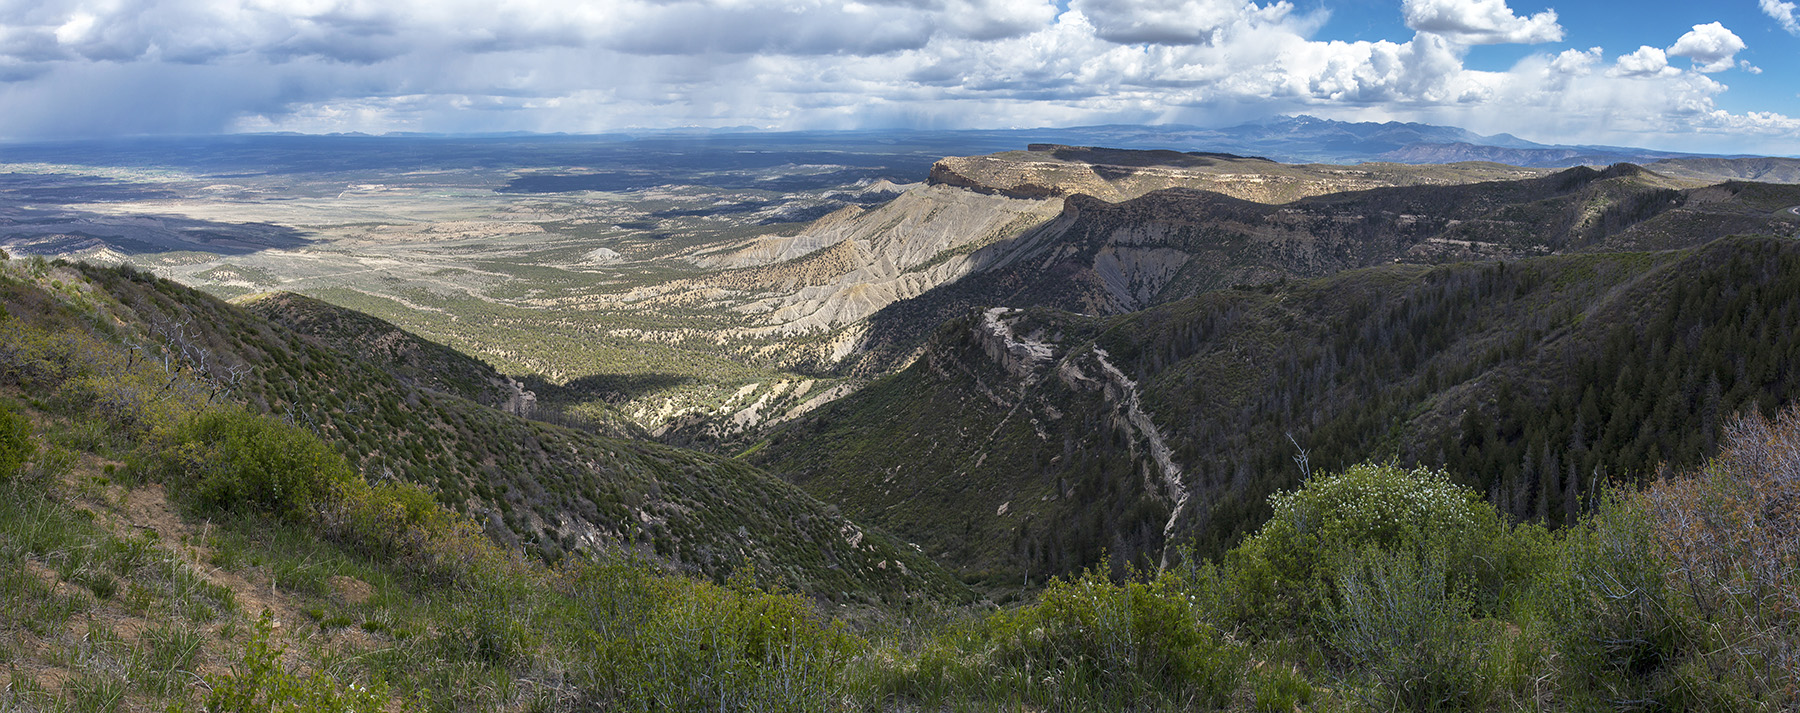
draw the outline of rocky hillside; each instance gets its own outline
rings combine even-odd
[[[413,334],[385,320],[306,296],[285,292],[263,292],[236,301],[239,306],[347,354],[364,355],[385,368],[390,375],[410,386],[460,397],[523,418],[573,425],[614,438],[648,439],[650,435],[627,416],[603,404],[591,407],[577,420],[553,407],[541,407],[537,394],[518,380],[502,374],[485,362]]]
[[[1305,281],[1218,290],[1116,318],[990,308],[966,313],[937,332],[914,365],[779,431],[751,460],[860,516],[920,543],[928,553],[968,572],[1041,573],[1074,571],[1108,553],[1117,560],[1161,561],[1175,544],[1196,543],[1202,552],[1217,552],[1267,517],[1266,494],[1300,481],[1303,468],[1332,469],[1371,457],[1448,467],[1512,515],[1564,521],[1600,479],[1652,477],[1661,463],[1692,465],[1710,453],[1722,419],[1747,408],[1768,411],[1800,394],[1800,381],[1782,365],[1800,357],[1800,342],[1786,326],[1800,310],[1800,243],[1782,238],[1727,238],[1684,251],[1581,254],[1442,266],[1388,265]]]
[[[1738,180],[1772,183],[1800,183],[1800,158],[1780,158],[1764,157],[1742,158],[1705,158],[1665,159],[1647,165],[1652,169],[1668,175],[1710,182]]]
[[[1778,210],[1800,198],[1782,187],[1740,183],[1710,185],[1625,164],[1603,170],[1581,167],[1553,173],[1494,164],[1329,166],[1285,164],[1228,154],[1122,150],[1042,144],[1025,151],[941,160],[930,180],[875,208],[848,207],[795,232],[698,250],[688,260],[720,271],[638,290],[617,305],[624,310],[705,308],[736,324],[711,331],[650,336],[673,341],[704,339],[744,358],[813,374],[864,378],[891,373],[919,355],[924,338],[943,322],[978,306],[1047,306],[1083,314],[1120,314],[1223,287],[1326,275],[1340,270],[1392,263],[1436,264],[1469,259],[1510,259],[1587,250],[1678,249],[1732,233],[1781,232],[1789,215]],[[653,432],[682,443],[740,442],[817,404],[780,396],[752,413],[735,407],[654,425]]]
[[[364,355],[387,368],[395,377],[412,386],[453,395],[516,415],[530,417],[535,410],[535,396],[516,381],[503,375],[485,363],[444,346],[413,335],[384,320],[291,292],[260,293],[239,303],[245,309],[347,353]]]
[[[1739,183],[1680,190],[1678,181],[1625,163],[1602,171],[1581,167],[1533,179],[1460,185],[1399,187],[1316,196],[1275,206],[1205,192],[1171,188],[1115,204],[1079,195],[1068,199],[1060,216],[1021,236],[971,253],[968,271],[981,277],[945,284],[916,298],[893,304],[871,317],[857,367],[876,373],[914,358],[920,340],[937,324],[976,306],[1049,307],[1086,314],[1120,314],[1223,287],[1320,276],[1347,269],[1393,263],[1438,264],[1471,259],[1512,259],[1570,252],[1683,248],[1735,233],[1791,234],[1800,230],[1800,218],[1782,207],[1800,203],[1800,188]]]
[[[693,251],[686,260],[720,272],[639,290],[622,298],[619,306],[634,310],[702,304],[737,315],[742,325],[715,330],[706,336],[738,347],[752,357],[815,370],[866,372],[870,369],[841,367],[862,351],[871,314],[987,269],[992,261],[974,254],[1002,246],[1066,213],[1068,197],[1091,196],[1120,202],[1160,190],[1179,188],[1213,192],[1268,204],[1337,192],[1397,186],[1445,185],[1536,176],[1542,171],[1490,164],[1421,167],[1392,164],[1355,166],[1297,166],[1225,154],[1124,150],[1043,144],[1029,150],[940,160],[927,184],[911,187],[891,201],[872,208],[846,207],[792,234],[768,236]],[[670,339],[687,339],[697,335],[671,334]]]

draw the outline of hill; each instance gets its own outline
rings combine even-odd
[[[299,424],[332,445],[373,482],[412,482],[426,487],[443,507],[470,515],[497,541],[549,561],[630,550],[671,567],[720,578],[750,566],[821,598],[855,600],[959,595],[961,587],[910,546],[847,521],[799,490],[740,462],[640,441],[613,438],[524,418],[471,400],[457,391],[494,395],[491,369],[379,322],[289,297],[265,297],[248,310],[128,268],[43,263],[40,258],[0,294],[7,311],[46,334],[80,336],[124,356],[157,354],[169,370],[200,375],[209,402],[234,401]],[[292,319],[321,339],[281,322]]]
[[[892,303],[869,317],[860,353],[844,362],[849,368],[878,373],[909,361],[933,326],[976,306],[1047,307],[1088,314],[1120,314],[1222,287],[1319,276],[1347,269],[1393,263],[1436,264],[1475,259],[1513,259],[1558,253],[1682,248],[1734,233],[1793,234],[1800,226],[1782,207],[1800,201],[1800,188],[1743,183],[1680,189],[1681,183],[1630,164],[1602,170],[1580,167],[1537,178],[1448,185],[1416,185],[1326,194],[1271,206],[1204,191],[1165,189],[1114,204],[1080,195],[1068,198],[1059,217],[1009,240],[995,242],[966,256],[964,271],[979,278],[947,282],[916,297]]]
[[[814,373],[883,373],[884,367],[859,366],[868,343],[869,318],[884,308],[988,270],[995,254],[1069,210],[1067,201],[1083,195],[1125,201],[1165,189],[1209,190],[1251,201],[1278,203],[1325,194],[1384,187],[1446,185],[1538,176],[1540,171],[1489,164],[1417,167],[1394,164],[1358,166],[1293,165],[1223,154],[1128,150],[1042,144],[1025,151],[943,159],[933,167],[930,180],[877,207],[846,207],[797,231],[707,247],[687,254],[685,260],[720,272],[665,283],[632,301],[634,310],[649,304],[688,307],[700,304],[734,313],[742,326],[722,326],[706,336],[750,355]],[[917,324],[927,331],[941,319],[926,319]],[[667,335],[671,339],[696,337],[685,332]]]
[[[1202,554],[1220,551],[1267,519],[1266,495],[1301,481],[1302,467],[1331,470],[1369,457],[1446,467],[1512,517],[1567,521],[1599,481],[1648,479],[1663,465],[1697,464],[1712,452],[1724,417],[1746,409],[1769,412],[1800,394],[1800,382],[1778,365],[1800,356],[1800,343],[1784,325],[1800,304],[1800,243],[1766,237],[1722,239],[1682,251],[1586,253],[1495,262],[1373,267],[1315,279],[1216,290],[1114,318],[994,307],[969,313],[939,329],[913,365],[780,430],[749,457],[850,513],[901,534],[954,568],[1014,576],[1076,571],[1109,555],[1116,561],[1164,562],[1176,545],[1195,543]]]
[[[1673,176],[1702,180],[1725,181],[1751,181],[1773,183],[1800,183],[1800,159],[1761,157],[1733,158],[1706,158],[1663,159],[1648,165],[1651,169]]]
[[[158,711],[1031,710],[1786,710],[1797,705],[1800,419],[1793,402],[1800,267],[1788,188],[1739,183],[1686,192],[1624,167],[1574,176],[1580,201],[1530,182],[1468,193],[1451,251],[1564,239],[1562,254],[1437,265],[1391,264],[1214,289],[1115,315],[986,306],[953,315],[910,368],[799,422],[741,458],[777,464],[871,518],[851,518],[742,462],[533,422],[477,401],[521,394],[484,365],[366,317],[280,294],[240,307],[137,270],[0,259],[0,710]],[[814,286],[864,251],[820,254],[792,274],[741,267],[738,288]],[[1000,602],[946,608],[966,591],[923,553],[860,523],[877,519],[912,531]],[[1417,194],[1317,198],[1401,212]],[[1261,207],[1217,201],[1210,210],[1249,224]],[[782,380],[747,410],[804,392]],[[1700,238],[1736,226],[1775,230],[1775,235]],[[1115,204],[1068,198],[1089,214]]]

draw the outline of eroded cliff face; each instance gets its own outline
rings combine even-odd
[[[1017,312],[1004,307],[996,307],[984,311],[971,330],[971,335],[989,359],[1001,367],[1005,371],[1024,382],[1035,382],[1040,375],[1042,366],[1055,356],[1055,344],[1021,337],[1014,332],[1007,316],[1009,312]]]
[[[979,306],[1049,307],[1090,315],[1124,314],[1221,287],[1262,284],[1396,262],[1431,264],[1465,260],[1510,259],[1604,246],[1637,249],[1671,247],[1681,231],[1631,234],[1622,227],[1669,210],[1668,180],[1632,166],[1601,172],[1583,168],[1552,174],[1491,164],[1318,166],[1281,164],[1250,157],[1165,151],[1129,151],[1046,145],[1027,151],[941,160],[927,184],[913,186],[874,208],[845,208],[791,234],[763,237],[692,253],[686,259],[719,272],[640,288],[600,306],[626,311],[703,310],[719,317],[716,328],[658,333],[636,328],[628,336],[676,343],[701,338],[749,358],[811,373],[861,378],[893,373],[924,354],[925,337],[944,322]],[[733,414],[721,433],[754,433],[767,422]]]
[[[1097,207],[1173,188],[1212,192],[1251,201],[1274,202],[1346,190],[1536,175],[1536,171],[1492,166],[1434,167],[1289,166],[1257,158],[1215,154],[1036,145],[1032,150],[940,160],[927,184],[908,186],[894,199],[875,208],[845,207],[792,234],[765,237],[696,252],[686,259],[721,272],[641,290],[626,297],[636,306],[707,304],[742,316],[739,324],[712,333],[725,343],[751,340],[758,356],[790,364],[871,374],[891,370],[917,354],[862,364],[871,318],[879,312],[950,284],[1009,267],[1081,260],[1079,311],[1115,314],[1155,303],[1167,285],[1193,264],[1196,256],[1172,245],[1159,224],[1123,230],[1101,246],[1053,246],[1082,211],[1069,200]],[[944,317],[934,317],[910,334],[914,344]]]

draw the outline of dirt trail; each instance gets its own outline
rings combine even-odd
[[[253,619],[266,610],[276,619],[280,632],[301,620],[301,608],[289,597],[282,596],[269,585],[254,583],[240,574],[220,569],[210,564],[212,551],[206,544],[210,522],[197,529],[177,515],[167,497],[165,489],[159,484],[149,484],[127,490],[118,516],[131,527],[155,532],[162,546],[192,566],[201,577],[232,592],[242,612]]]
[[[129,487],[104,482],[105,465],[120,465],[89,456],[80,459],[65,477],[66,503],[92,514],[94,522],[121,539],[149,535],[155,546],[186,565],[201,579],[229,591],[241,616],[225,615],[197,629],[207,641],[191,670],[200,677],[228,674],[239,645],[224,635],[234,619],[238,628],[268,612],[276,623],[273,643],[286,649],[282,662],[289,670],[308,675],[314,668],[304,653],[317,645],[344,650],[367,650],[378,644],[371,635],[354,626],[326,632],[310,625],[303,596],[278,589],[260,567],[231,572],[213,565],[213,550],[208,544],[212,523],[184,520],[159,483]],[[145,613],[128,610],[118,598],[94,600],[95,607],[63,630],[29,646],[38,653],[47,653],[51,647],[82,647],[97,626],[113,633],[125,647],[136,648],[144,631],[165,624]],[[55,696],[76,672],[66,667],[28,659],[17,663],[19,671]],[[353,605],[367,601],[373,592],[367,583],[342,575],[330,577],[331,591],[343,602]],[[27,561],[27,569],[55,591],[80,596],[87,592],[80,585],[65,581],[57,570],[36,561]],[[124,707],[135,710],[135,700]],[[27,659],[44,658],[27,653]]]

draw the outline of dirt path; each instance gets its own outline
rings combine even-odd
[[[266,610],[276,619],[278,626],[285,628],[299,621],[302,615],[300,608],[291,598],[282,596],[270,585],[257,584],[237,573],[223,570],[210,564],[212,551],[206,544],[210,522],[197,529],[176,514],[161,484],[150,484],[127,490],[119,516],[132,527],[155,532],[163,546],[193,567],[198,574],[211,583],[227,588],[232,592],[242,612],[253,619]]]

